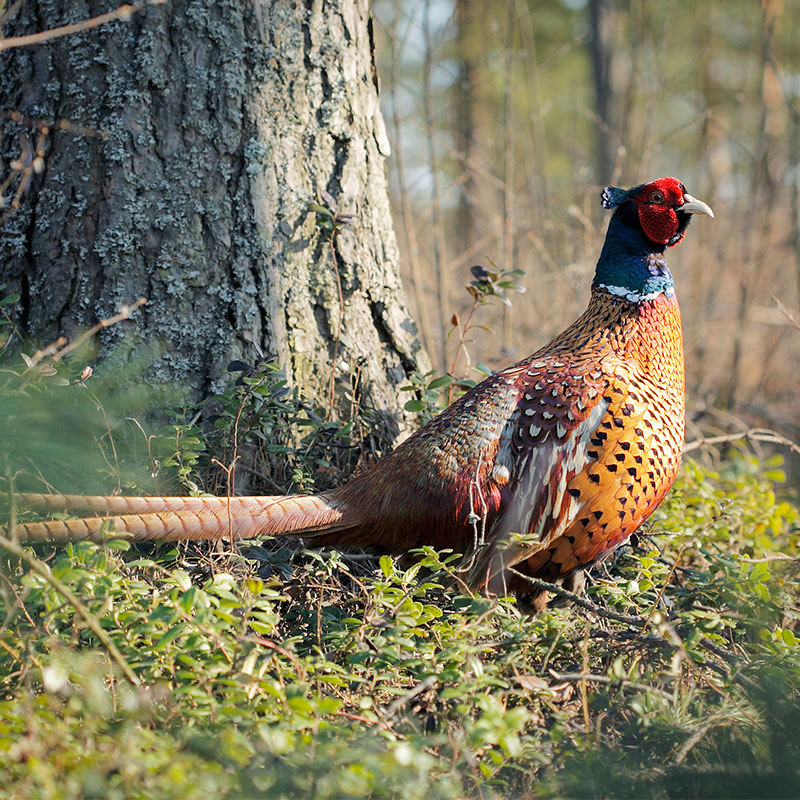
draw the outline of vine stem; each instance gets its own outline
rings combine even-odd
[[[470,364],[469,354],[466,348],[466,340],[472,319],[479,304],[477,300],[473,298],[473,304],[467,317],[466,321],[462,324],[457,316],[454,317],[457,321],[455,326],[458,331],[459,339],[457,350],[448,374],[455,379],[456,369],[463,351],[467,357],[467,363]],[[449,385],[447,399],[448,403],[452,402],[453,383]]]

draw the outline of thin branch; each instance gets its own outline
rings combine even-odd
[[[687,739],[676,755],[671,766],[680,766],[683,762],[689,753],[705,736],[709,731],[717,725],[719,720],[715,718],[700,727],[696,732]]]
[[[581,643],[582,671],[579,675],[581,703],[585,732],[587,736],[591,734],[592,729],[588,703],[588,680],[592,677],[589,671],[589,655],[588,651],[589,633],[589,626],[588,622]]]
[[[62,359],[63,357],[77,348],[85,341],[104,329],[125,320],[129,319],[133,312],[147,303],[147,299],[143,297],[139,297],[131,306],[125,305],[122,306],[119,313],[109,318],[102,320],[78,337],[65,347],[55,353],[52,360],[56,362]]]
[[[705,446],[723,443],[729,443],[745,439],[759,442],[763,442],[785,446],[795,453],[800,454],[800,445],[792,440],[770,429],[764,428],[752,428],[745,431],[731,434],[708,437],[703,437],[685,444],[683,452],[687,453]]]
[[[25,370],[19,374],[13,373],[13,377],[22,379],[17,388],[18,393],[33,379],[34,372],[38,364],[45,358],[50,358],[53,363],[60,361],[64,356],[73,351],[85,341],[104,329],[125,320],[129,319],[132,313],[147,302],[147,298],[141,297],[131,305],[123,305],[119,313],[109,318],[102,320],[90,329],[79,336],[72,343],[67,343],[67,339],[62,336],[44,348],[37,351],[29,358],[23,354],[27,366]],[[10,376],[2,388],[6,388],[12,379]]]
[[[775,554],[775,555],[758,558],[754,558],[740,557],[739,560],[744,563],[749,563],[753,564],[758,563],[766,563],[779,561],[800,562],[800,558],[796,557],[792,557],[784,554]]]
[[[670,701],[674,700],[673,695],[665,691],[649,685],[629,681],[623,678],[615,678],[604,675],[597,675],[585,672],[581,673],[559,673],[553,670],[549,670],[550,675],[555,679],[567,682],[579,682],[583,683],[587,681],[609,685],[614,685],[624,688],[628,688],[651,692],[655,693]]]
[[[371,725],[377,725],[386,730],[391,730],[391,726],[381,720],[375,720],[364,716],[341,710],[335,711],[335,716],[339,716],[351,720]]]
[[[603,618],[621,622],[641,628],[647,622],[645,617],[628,615],[603,608],[580,596],[557,585],[531,577],[511,568],[510,571],[515,575],[524,579],[534,589],[551,593],[597,615]]]
[[[248,636],[242,640],[256,643],[261,646],[274,651],[291,661],[295,668],[299,680],[305,680],[306,672],[295,654],[273,641],[264,637],[256,636]]]
[[[22,5],[23,0],[16,0],[4,13],[0,14],[0,32],[3,26],[11,20],[16,14]]]
[[[0,109],[0,119],[5,119],[22,126],[35,129],[43,133],[49,134],[54,129],[79,135],[89,137],[109,138],[109,133],[106,131],[84,126],[63,118],[40,119],[29,117],[16,110]],[[4,40],[0,39],[0,44]]]
[[[647,617],[626,615],[603,608],[559,586],[526,575],[510,567],[510,572],[522,578],[535,589],[546,591],[568,600],[602,618],[618,621],[632,626],[641,629],[649,622]],[[732,665],[740,664],[740,657],[711,642],[708,638],[704,637],[699,640],[697,644]],[[751,681],[740,674],[733,676],[734,681],[743,685],[749,685]],[[676,644],[665,639],[661,639],[661,643],[670,648],[675,648]]]
[[[656,611],[661,603],[664,594],[668,586],[672,581],[680,559],[682,555],[688,546],[686,542],[680,549],[675,557],[674,561],[666,579],[660,588],[656,598],[649,612],[641,631],[642,635],[646,631]]]
[[[117,20],[129,20],[133,14],[142,9],[143,5],[124,4],[116,9],[101,15],[78,22],[62,26],[33,34],[7,38],[0,38],[0,52],[9,49],[37,44],[86,30],[92,29]],[[166,0],[151,0],[151,4],[166,2]]]
[[[385,720],[390,718],[415,697],[427,689],[437,684],[438,680],[437,676],[431,675],[392,702],[385,710],[382,715],[383,719]]]
[[[800,331],[800,322],[788,311],[777,297],[773,295],[772,299],[776,304],[779,311],[783,314],[793,327]]]

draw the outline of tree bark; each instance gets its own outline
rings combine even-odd
[[[602,184],[611,180],[614,163],[615,138],[616,132],[612,118],[612,90],[611,73],[612,51],[609,34],[609,11],[606,0],[589,0],[589,16],[591,35],[592,78],[594,86],[597,121],[595,125],[596,167],[598,182]]]
[[[235,358],[251,364],[277,355],[291,383],[326,405],[334,380],[357,385],[359,395],[373,407],[397,418],[403,403],[397,389],[411,369],[428,367],[398,279],[398,253],[391,223],[384,164],[389,148],[379,107],[370,10],[367,0],[172,0],[164,5],[147,6],[130,19],[31,47],[0,52],[0,106],[39,120],[66,119],[104,132],[106,139],[54,130],[46,139],[45,169],[0,227],[0,281],[22,294],[20,327],[43,342],[93,324],[143,294],[150,299],[129,324],[104,331],[101,348],[120,364],[156,341],[163,349],[150,374],[155,383],[178,384],[195,401],[220,388],[226,365]],[[46,29],[106,12],[118,3],[78,0],[30,0],[6,27],[7,37]],[[8,120],[4,125],[3,165],[31,130]],[[312,211],[312,203],[328,208],[338,219]]]

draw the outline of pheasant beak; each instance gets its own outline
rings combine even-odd
[[[691,214],[702,214],[710,216],[712,219],[715,216],[713,211],[709,205],[702,201],[693,197],[686,192],[683,196],[683,204],[676,208],[676,211],[680,211]]]

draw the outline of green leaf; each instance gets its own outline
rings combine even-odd
[[[154,643],[153,648],[156,650],[164,649],[167,645],[173,641],[186,631],[185,625],[182,623],[177,623],[164,634]]]
[[[380,557],[379,564],[381,570],[385,578],[390,579],[395,573],[395,569],[393,561],[391,557],[385,555]]]
[[[20,294],[14,293],[0,299],[0,307],[4,307],[18,302],[21,298]]]
[[[453,383],[453,379],[448,375],[444,375],[439,377],[428,383],[427,388],[430,390],[434,390],[446,387]]]

